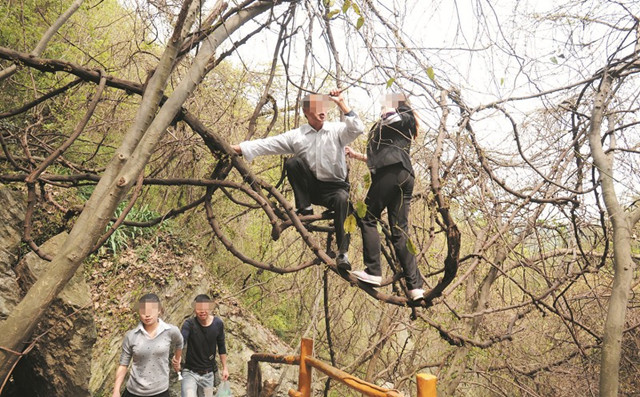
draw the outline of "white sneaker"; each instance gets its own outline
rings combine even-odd
[[[379,286],[381,285],[382,278],[381,276],[377,276],[371,275],[362,270],[358,270],[360,271],[353,271],[352,274],[359,280],[372,285]]]
[[[418,301],[416,300],[424,299],[424,292],[426,292],[422,289],[413,289],[409,291],[409,295],[412,301]]]

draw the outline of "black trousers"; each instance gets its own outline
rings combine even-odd
[[[381,277],[381,248],[380,236],[377,229],[377,224],[383,210],[387,209],[389,225],[391,229],[392,241],[395,251],[404,273],[408,289],[420,289],[424,284],[416,262],[415,256],[409,252],[407,247],[408,233],[408,217],[410,209],[410,203],[414,186],[414,177],[400,164],[395,164],[377,170],[372,175],[372,182],[365,200],[367,207],[367,214],[360,222],[363,241],[363,260],[369,274]]]
[[[334,224],[336,235],[336,239],[339,253],[347,253],[350,242],[350,238],[344,229],[344,222],[350,210],[349,199],[349,183],[345,181],[335,182],[326,182],[318,180],[312,173],[307,163],[299,157],[295,156],[287,159],[284,166],[287,172],[288,179],[294,192],[296,208],[301,209],[307,208],[312,204],[320,205],[334,211]]]

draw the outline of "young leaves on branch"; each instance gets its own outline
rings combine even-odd
[[[348,215],[344,222],[344,229],[346,233],[353,233],[356,229],[356,220],[354,214],[349,214],[351,215]]]

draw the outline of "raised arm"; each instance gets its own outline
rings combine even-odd
[[[332,100],[340,109],[344,114],[351,112],[351,110],[346,103],[343,96],[342,95],[342,91],[338,89],[333,89],[335,90],[330,91],[329,96],[330,100]]]
[[[341,136],[340,140],[343,145],[346,145],[352,142],[360,135],[364,132],[364,125],[356,113],[346,104],[341,91],[337,89],[330,91],[329,99],[335,103],[344,114],[346,116],[344,122],[344,128],[341,132]]]

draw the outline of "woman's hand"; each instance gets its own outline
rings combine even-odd
[[[172,359],[172,364],[175,371],[178,372],[180,371],[180,365],[181,357],[178,357],[174,355],[174,356]]]
[[[366,155],[355,150],[349,146],[345,146],[345,155],[350,158],[356,159],[362,161],[366,161],[367,158]]]

